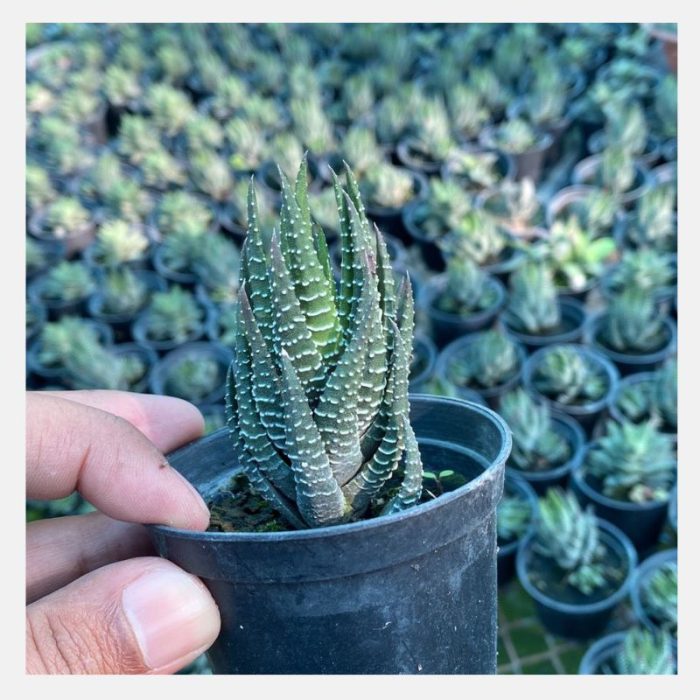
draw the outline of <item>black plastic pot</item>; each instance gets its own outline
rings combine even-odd
[[[228,348],[219,343],[211,342],[190,342],[182,345],[164,355],[152,368],[148,381],[149,393],[160,395],[178,396],[195,404],[208,404],[223,402],[226,388],[225,378],[234,353]],[[185,396],[174,393],[168,382],[168,375],[175,367],[187,357],[213,358],[220,367],[220,380],[217,384],[215,390],[202,397]]]
[[[605,666],[611,664],[615,657],[622,647],[627,633],[623,631],[607,635],[594,642],[586,652],[581,660],[578,672],[579,675],[603,675]]]
[[[186,289],[193,290],[195,285],[198,281],[198,278],[194,271],[179,271],[169,267],[165,261],[164,256],[165,249],[163,245],[157,245],[152,249],[151,260],[154,269],[161,277]]]
[[[521,476],[534,490],[539,495],[544,495],[549,488],[556,486],[566,486],[572,470],[579,464],[585,451],[586,437],[578,422],[565,414],[551,411],[552,430],[562,436],[571,447],[571,456],[565,463],[547,470],[532,471],[522,470],[509,464],[509,470]]]
[[[100,289],[90,296],[87,302],[87,311],[93,319],[109,324],[113,330],[115,338],[118,342],[126,342],[131,340],[131,328],[134,317],[133,313],[116,314],[108,313],[103,310],[104,296]],[[167,290],[166,280],[152,271],[138,269],[134,271],[135,275],[144,281],[151,292]]]
[[[428,320],[433,338],[437,346],[442,348],[452,341],[465,335],[483,330],[494,325],[505,302],[506,292],[502,283],[494,277],[488,277],[487,284],[494,292],[496,296],[496,301],[491,307],[475,313],[467,317],[441,311],[435,304],[446,288],[448,281],[446,275],[439,275],[431,278],[422,286],[416,298],[416,305],[425,315]]]
[[[496,670],[496,506],[502,494],[505,461],[510,449],[510,434],[503,420],[486,408],[456,400],[417,395],[411,397],[411,419],[419,441],[426,469],[453,468],[471,480],[460,488],[401,513],[332,527],[271,533],[201,533],[156,526],[149,527],[158,552],[187,571],[202,578],[218,605],[222,620],[221,635],[207,653],[215,673],[260,674],[493,674]],[[238,471],[225,428],[168,456],[170,461],[208,499]]]
[[[435,161],[424,158],[415,150],[415,141],[411,136],[400,140],[396,147],[396,155],[400,163],[407,168],[415,172],[428,176],[438,175],[444,160]]]
[[[640,504],[616,499],[606,496],[598,490],[586,474],[585,465],[586,454],[584,454],[580,463],[572,470],[570,483],[572,490],[583,505],[591,504],[597,515],[615,525],[627,535],[641,555],[649,551],[657,542],[666,521],[668,509],[668,500]],[[586,453],[597,443],[593,441],[587,446]]]
[[[78,299],[67,301],[58,299],[54,299],[44,296],[43,292],[47,277],[45,275],[36,278],[28,285],[26,290],[28,299],[33,303],[44,307],[49,321],[57,321],[61,316],[68,315],[82,316],[86,314],[87,308],[87,302],[90,295],[88,294]]]
[[[199,323],[188,337],[182,340],[163,339],[161,340],[153,339],[149,336],[147,331],[148,317],[148,309],[145,309],[133,319],[131,327],[131,334],[134,342],[144,347],[150,348],[157,351],[161,354],[168,352],[177,348],[186,343],[194,342],[198,340],[204,335],[206,324],[206,318]],[[208,316],[210,311],[205,308],[205,315]]]
[[[574,168],[572,172],[572,182],[576,185],[594,185],[594,181],[602,160],[601,155],[593,155],[587,157],[580,161]],[[635,180],[631,189],[625,192],[620,194],[620,201],[625,207],[630,207],[649,189],[649,173],[647,168],[640,162],[635,163],[636,171]]]
[[[516,330],[512,317],[506,308],[501,315],[501,319],[508,334],[524,346],[528,353],[532,353],[543,347],[565,343],[576,343],[580,341],[582,336],[586,319],[586,311],[584,305],[579,301],[569,298],[559,298],[558,303],[560,309],[562,329],[558,332],[539,335],[530,334]]]
[[[535,372],[545,355],[553,346],[540,348],[527,359],[522,372],[522,382],[525,390],[538,400],[545,400],[555,410],[568,415],[577,420],[588,436],[589,436],[598,419],[606,409],[619,383],[619,374],[615,366],[602,354],[594,350],[581,345],[571,344],[579,352],[590,358],[594,362],[599,365],[607,377],[608,383],[608,390],[599,400],[584,404],[574,405],[563,404],[540,393],[535,387],[533,381]]]
[[[420,394],[423,384],[429,380],[433,374],[437,357],[437,349],[434,342],[429,336],[416,332],[413,341],[413,356],[421,358],[422,369],[414,375],[413,369],[409,376],[409,391]]]
[[[532,487],[519,473],[507,468],[505,473],[504,490],[504,495],[516,495],[522,497],[528,502],[531,512],[531,519],[526,531],[521,537],[498,546],[497,573],[498,585],[502,586],[512,580],[515,575],[515,562],[517,550],[520,543],[524,538],[532,533],[539,508],[537,495]]]
[[[590,317],[584,330],[585,342],[593,348],[611,360],[617,368],[621,376],[625,376],[641,372],[653,371],[676,352],[676,325],[669,317],[663,318],[666,339],[665,344],[656,351],[644,353],[623,353],[612,349],[605,345],[601,339],[602,326],[606,317],[606,312]]]
[[[438,356],[435,373],[440,380],[454,389],[459,397],[468,400],[471,393],[476,392],[482,397],[490,408],[497,411],[500,403],[500,399],[503,395],[516,388],[520,383],[526,358],[525,348],[516,343],[516,349],[519,360],[519,368],[508,380],[501,384],[491,388],[457,386],[449,379],[447,369],[452,357],[461,353],[467,345],[474,342],[476,334],[470,334],[456,339],[444,347]]]
[[[578,604],[561,602],[540,591],[531,581],[529,570],[534,535],[530,535],[521,542],[516,557],[516,569],[520,583],[534,601],[538,617],[545,628],[552,634],[562,637],[576,639],[589,639],[599,636],[606,628],[616,607],[628,594],[637,560],[637,555],[634,547],[627,536],[615,526],[599,518],[600,541],[625,570],[625,577],[620,585],[611,595],[599,601]]]
[[[651,631],[655,631],[660,628],[649,615],[642,601],[643,591],[648,584],[650,578],[662,565],[673,562],[677,564],[677,548],[660,551],[650,556],[642,562],[636,570],[631,583],[630,598],[634,614],[639,623]],[[674,637],[672,641],[674,652],[677,652],[677,638]]]
[[[621,410],[618,404],[618,400],[622,394],[627,388],[636,384],[645,383],[651,385],[656,376],[656,372],[641,372],[629,375],[620,380],[617,389],[611,399],[608,409],[609,414],[612,419],[619,423],[627,421],[637,422],[641,422],[651,419],[650,415],[643,416],[641,420],[634,421]],[[677,429],[663,424],[657,428],[662,432],[676,436],[677,434]]]
[[[403,223],[402,214],[404,207],[393,208],[376,206],[365,199],[365,211],[369,219],[375,222],[382,233],[387,233],[396,237],[405,245],[410,245],[412,240]],[[425,195],[428,188],[427,179],[421,173],[411,172],[414,180],[414,195],[413,199],[417,199]]]

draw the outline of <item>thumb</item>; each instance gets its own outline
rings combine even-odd
[[[26,664],[28,674],[117,674],[174,673],[192,661],[212,644],[218,635],[220,627],[218,608],[203,583],[166,560],[155,557],[141,557],[108,565],[78,579],[67,586],[26,607]]]

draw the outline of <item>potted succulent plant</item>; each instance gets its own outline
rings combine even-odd
[[[512,273],[509,282],[508,302],[501,318],[508,332],[530,352],[549,345],[577,342],[581,339],[586,318],[585,307],[578,300],[558,297],[551,270],[545,263],[535,260],[527,260]]]
[[[418,309],[424,313],[430,327],[432,337],[440,348],[448,343],[464,335],[482,330],[494,324],[505,301],[505,289],[500,281],[483,271],[469,258],[448,257],[446,273],[431,278],[423,285],[417,298]]]
[[[62,315],[73,314],[79,314],[85,311],[88,298],[97,286],[92,270],[81,261],[71,261],[63,260],[43,275],[33,280],[27,290],[28,297],[35,303],[43,305],[46,309],[50,320],[55,320]]]
[[[143,226],[122,220],[111,220],[103,222],[97,232],[94,242],[83,251],[83,259],[89,264],[97,268],[113,268],[121,266],[138,267],[143,267],[147,260],[150,241]]]
[[[226,122],[224,130],[230,155],[228,160],[231,168],[239,174],[250,175],[256,171],[262,164],[266,156],[266,145],[265,136],[261,129],[248,118],[241,116],[235,116]]]
[[[183,568],[202,577],[216,599],[223,621],[220,636],[208,653],[216,673],[494,673],[496,653],[496,586],[495,515],[509,443],[506,427],[492,412],[469,404],[426,397],[413,398],[410,417],[407,389],[413,322],[411,291],[407,283],[396,296],[382,236],[373,234],[361,208],[356,182],[348,172],[345,192],[338,183],[341,235],[353,257],[345,257],[337,305],[326,249],[314,232],[308,212],[306,178],[300,171],[293,198],[283,200],[279,232],[274,235],[268,256],[253,215],[243,257],[234,360],[227,381],[228,427],[169,455],[170,463],[192,481],[212,507],[212,524],[229,524],[204,534],[157,526],[151,528],[157,549]],[[430,450],[430,435],[441,435],[440,452],[448,455],[449,467],[463,474],[468,484],[423,503],[422,459],[438,473],[446,463]],[[468,440],[480,463],[453,450],[444,432],[451,410],[461,440]],[[234,512],[251,499],[268,503],[260,517],[239,521]],[[378,604],[382,621],[371,644],[361,643],[369,626],[378,622]],[[404,543],[399,554],[385,538]],[[482,537],[477,554],[473,537]],[[442,525],[429,527],[435,516]]]
[[[591,509],[583,510],[572,493],[555,486],[539,501],[539,512],[535,532],[521,541],[516,558],[516,569],[520,583],[533,599],[539,619],[550,633],[567,638],[588,639],[596,637],[606,628],[616,607],[628,594],[637,559],[635,549],[626,535],[610,523],[596,518]]]
[[[566,415],[551,410],[548,404],[542,401],[536,401],[521,387],[504,395],[501,400],[499,411],[511,429],[513,438],[513,447],[507,464],[508,468],[517,473],[529,483],[539,495],[543,495],[550,486],[564,485],[568,481],[571,471],[581,460],[586,442],[585,435],[577,422]]]
[[[666,519],[670,491],[675,481],[677,460],[673,437],[660,432],[652,423],[633,424],[629,422],[619,423],[608,421],[603,435],[590,443],[582,460],[572,471],[572,487],[583,503],[591,503],[597,514],[623,530],[641,553],[655,545]]]
[[[523,369],[522,380],[524,388],[536,399],[544,399],[551,407],[576,419],[589,435],[593,427],[613,396],[619,381],[619,375],[614,365],[602,354],[584,346],[575,344],[562,344],[539,349],[528,358]]]
[[[652,297],[644,290],[631,286],[612,299],[607,310],[590,318],[585,329],[586,343],[611,359],[623,376],[637,372],[653,370],[675,353],[676,343],[676,331],[674,322],[666,316],[660,315]]]
[[[479,393],[489,405],[497,411],[501,397],[516,386],[520,381],[526,355],[524,348],[497,327],[455,339],[440,352],[436,366],[436,374],[443,382],[456,388],[458,396],[464,388]]]
[[[676,188],[675,183],[668,183],[651,188],[640,197],[625,226],[619,229],[618,237],[618,243],[621,247],[642,248],[650,248],[658,252],[671,253],[676,252],[677,246],[676,197]]]
[[[42,241],[26,235],[25,242],[25,261],[26,281],[29,283],[34,279],[45,273],[63,259],[65,252],[65,244],[61,241]]]
[[[206,310],[190,292],[176,285],[166,291],[154,293],[145,309],[136,316],[132,323],[132,336],[135,342],[142,346],[163,352],[171,350],[184,343],[198,340],[204,334]]]
[[[200,301],[210,306],[226,305],[234,302],[238,292],[238,269],[240,262],[240,257],[238,249],[228,238],[218,234],[211,234],[204,236],[193,257],[192,268],[198,280],[195,291]]]
[[[607,635],[596,641],[587,651],[581,660],[579,671],[579,675],[676,675],[676,661],[669,634],[664,632],[652,632],[636,626],[626,631]]]
[[[491,149],[487,149],[476,146],[472,147],[463,146],[452,150],[446,159],[440,171],[440,176],[443,181],[454,180],[461,184],[463,189],[475,193],[488,188],[497,188],[503,181],[513,179],[515,171],[512,159],[504,153]]]
[[[95,223],[89,211],[75,198],[63,196],[57,198],[45,207],[36,211],[29,223],[29,230],[32,235],[42,240],[60,240],[66,245],[66,255],[70,256],[88,246],[93,241],[95,230]]]
[[[504,482],[504,493],[497,507],[498,583],[500,587],[509,581],[515,576],[515,558],[518,547],[523,538],[533,531],[538,510],[538,502],[536,494],[532,487],[517,473],[507,470]]]
[[[622,210],[616,197],[611,193],[598,188],[582,185],[565,186],[551,197],[546,206],[546,218],[547,224],[550,228],[559,220],[565,221],[573,217],[577,218],[580,227],[591,232],[595,237],[616,235],[623,227],[625,220],[625,214]]]
[[[543,235],[545,219],[545,209],[537,194],[533,181],[528,178],[524,178],[520,180],[504,180],[498,187],[482,190],[476,200],[476,204],[489,212],[511,235],[527,238]]]
[[[632,607],[638,622],[650,631],[663,631],[669,634],[675,652],[677,648],[678,616],[678,570],[676,549],[666,549],[653,554],[643,561],[635,572],[630,592]]]

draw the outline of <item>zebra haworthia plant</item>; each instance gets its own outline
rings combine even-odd
[[[304,159],[293,186],[281,171],[282,197],[279,228],[266,246],[259,226],[255,190],[251,180],[248,199],[248,234],[242,252],[235,353],[227,381],[227,418],[237,456],[251,484],[294,528],[320,527],[355,520],[372,513],[388,514],[417,504],[422,492],[422,464],[416,439],[409,421],[408,372],[413,336],[413,297],[407,277],[397,293],[385,243],[378,230],[370,228],[353,174],[347,166],[345,189],[333,173],[342,252],[340,282],[336,292],[324,235],[310,213],[307,189],[307,165]],[[401,479],[392,478],[403,463]]]

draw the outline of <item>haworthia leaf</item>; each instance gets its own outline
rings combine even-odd
[[[382,514],[389,514],[404,510],[417,504],[422,496],[423,468],[419,447],[408,416],[403,415],[404,429],[405,457],[405,466],[404,477],[399,491],[386,505],[382,510]]]
[[[384,329],[386,334],[389,335],[389,320],[395,318],[396,310],[396,300],[394,274],[386,244],[379,230],[375,223],[374,228],[374,235],[376,246],[377,260],[378,287],[380,296]]]

